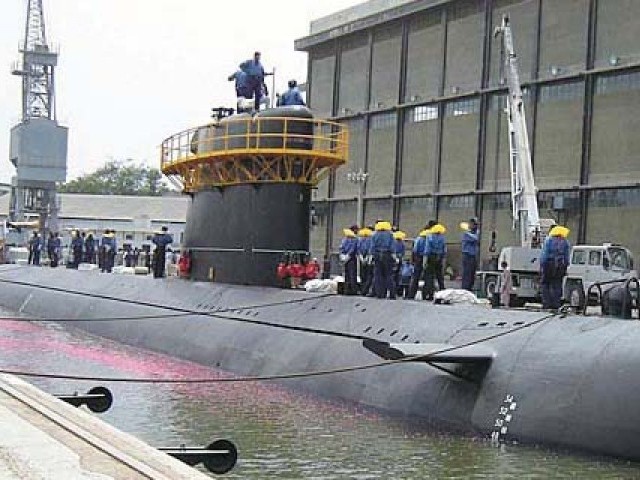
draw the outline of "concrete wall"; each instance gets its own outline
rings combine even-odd
[[[640,213],[635,194],[640,176],[639,150],[640,62],[640,2],[633,0],[495,0],[489,1],[453,0],[446,2],[369,2],[313,24],[312,35],[330,29],[332,36],[311,47],[311,104],[321,113],[346,121],[352,129],[351,162],[318,188],[316,199],[352,200],[333,204],[333,228],[326,230],[332,247],[338,244],[342,229],[355,219],[356,186],[346,180],[346,172],[364,167],[370,172],[365,198],[369,214],[387,212],[391,220],[413,235],[433,216],[448,224],[451,244],[458,242],[457,224],[471,215],[481,216],[483,224],[483,256],[489,257],[490,231],[498,230],[498,247],[515,241],[510,219],[507,123],[499,99],[504,99],[505,88],[500,83],[500,44],[491,35],[505,13],[510,16],[525,92],[525,106],[536,178],[540,192],[541,217],[552,216],[571,227],[573,243],[612,238],[611,230],[621,230],[613,240],[629,243],[640,254],[631,223],[604,218],[615,203],[630,215]],[[412,12],[397,19],[397,11],[411,7]],[[612,200],[603,201],[603,188]]]

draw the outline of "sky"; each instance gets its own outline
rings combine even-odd
[[[56,72],[57,117],[60,124],[69,128],[68,179],[93,171],[111,159],[120,160],[130,158],[158,167],[159,146],[163,139],[182,130],[206,123],[214,106],[233,106],[235,102],[233,86],[227,79],[241,61],[251,57],[255,50],[261,50],[264,67],[269,71],[276,66],[276,90],[282,91],[290,78],[306,81],[306,53],[294,51],[294,40],[308,35],[310,21],[362,2],[358,0],[247,0],[242,1],[214,0],[43,0],[48,43],[60,50],[59,65]],[[9,182],[14,170],[8,159],[10,128],[21,119],[21,78],[11,75],[12,64],[20,59],[18,45],[23,42],[27,0],[0,0],[0,182]]]

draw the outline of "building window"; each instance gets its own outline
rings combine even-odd
[[[610,190],[596,190],[592,191],[589,197],[589,206],[602,208],[640,206],[640,189],[614,189]]]
[[[458,196],[442,197],[440,200],[440,208],[448,210],[469,209],[474,208],[475,204],[475,197],[472,195],[465,195],[463,196]]]
[[[384,129],[391,128],[396,126],[397,116],[395,112],[388,113],[378,114],[371,117],[370,124],[370,130],[379,130]]]
[[[445,116],[460,116],[465,115],[474,114],[479,112],[480,102],[479,98],[468,98],[460,100],[453,101],[446,104],[445,109]]]
[[[613,93],[622,91],[635,90],[640,89],[640,71],[623,74],[598,77],[596,81],[596,94],[602,94]]]
[[[547,85],[540,88],[540,103],[545,103],[559,101],[566,101],[581,98],[584,94],[582,82],[575,82],[573,83],[566,83]]]
[[[134,235],[132,234],[125,234],[125,240],[132,241],[134,239]]]
[[[541,210],[545,209],[549,211],[580,210],[580,198],[578,192],[570,191],[572,192],[539,192],[538,197],[539,207]]]
[[[421,105],[423,106],[418,106],[411,109],[410,118],[412,123],[418,123],[426,121],[438,119],[438,107],[434,105]]]

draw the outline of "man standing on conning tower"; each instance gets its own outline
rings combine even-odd
[[[254,97],[254,107],[255,111],[259,111],[260,107],[260,101],[262,97],[262,91],[265,74],[263,66],[261,63],[261,53],[257,50],[252,58],[240,64],[240,69],[246,76],[247,86],[251,96],[248,98]]]

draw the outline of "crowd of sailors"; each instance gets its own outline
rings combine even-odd
[[[150,242],[156,247],[151,255],[149,246],[141,248],[134,247],[129,243],[119,246],[116,237],[116,232],[112,229],[105,229],[99,237],[95,237],[93,233],[76,230],[70,231],[70,239],[67,243],[66,268],[78,269],[81,264],[97,265],[100,271],[106,273],[111,273],[118,262],[125,267],[134,268],[138,266],[144,267],[153,272],[155,278],[160,278],[166,276],[166,264],[178,264],[178,253],[170,249],[173,239],[164,225],[160,231],[155,232]],[[44,250],[50,267],[57,268],[63,261],[63,242],[59,232],[49,232],[46,240],[35,230],[28,242],[28,264],[37,266],[41,265],[42,255]]]
[[[453,276],[451,266],[446,266],[447,250],[446,227],[435,221],[429,221],[416,237],[408,256],[405,243],[406,234],[387,221],[379,220],[373,226],[361,227],[354,225],[344,230],[339,252],[344,271],[344,293],[348,295],[360,295],[373,297],[395,299],[399,297],[406,299],[416,299],[420,288],[420,298],[430,301],[434,299],[435,291],[445,289],[445,272]],[[569,231],[566,227],[553,226],[543,246],[540,259],[543,308],[560,308],[562,296],[562,281],[568,265],[570,248],[567,238]],[[480,234],[478,221],[475,217],[459,224],[462,231],[459,239],[461,254],[461,288],[473,293],[480,250]],[[510,267],[505,261],[501,263],[500,302],[509,307],[512,282]]]
[[[356,225],[343,230],[344,237],[340,247],[340,259],[344,266],[345,294],[395,299],[399,296],[406,299],[415,299],[422,281],[421,298],[427,300],[433,300],[436,289],[441,290],[445,288],[445,260],[447,253],[446,226],[431,220],[419,233],[413,243],[410,255],[407,255],[405,243],[406,233],[393,226],[387,221],[379,220],[372,226],[360,228]],[[479,249],[479,236],[477,219],[473,218],[464,224],[465,230],[462,236],[462,288],[472,292]],[[360,270],[360,282],[358,282],[358,266]]]

